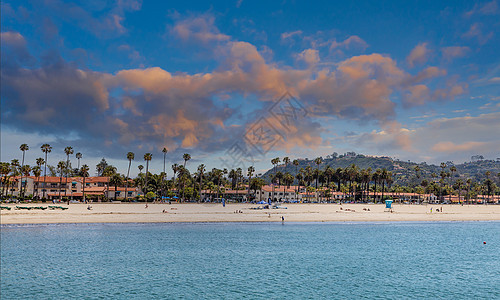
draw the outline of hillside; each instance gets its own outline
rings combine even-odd
[[[404,161],[394,160],[389,157],[381,157],[367,156],[360,154],[349,153],[348,155],[342,155],[339,157],[332,157],[324,158],[322,163],[319,166],[320,170],[324,170],[328,165],[334,169],[341,168],[345,168],[354,164],[360,169],[372,168],[372,172],[376,170],[385,168],[393,173],[394,184],[398,184],[403,185],[415,183],[424,179],[432,180],[431,174],[435,173],[438,177],[442,170],[440,166],[426,163],[416,163],[409,161]],[[500,161],[488,160],[481,160],[473,162],[469,162],[461,164],[454,164],[451,162],[447,162],[446,172],[450,172],[449,168],[453,165],[458,170],[453,174],[454,180],[460,178],[466,179],[470,178],[474,181],[482,181],[486,178],[485,173],[490,170],[492,178],[498,178],[497,176],[500,172]],[[286,166],[282,164],[278,166],[277,171],[288,172],[295,176],[297,170],[310,166],[314,169],[318,168],[314,162],[314,160],[304,159],[299,159],[299,165],[296,167],[291,163]],[[271,169],[261,176],[267,180],[275,170]],[[417,165],[420,169],[420,179],[417,179],[415,168]]]

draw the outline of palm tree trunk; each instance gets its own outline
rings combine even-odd
[[[126,182],[125,196],[125,200],[128,201],[128,191],[129,179],[129,175],[131,164],[131,160],[129,160],[129,164],[127,173]]]

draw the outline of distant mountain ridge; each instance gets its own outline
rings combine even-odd
[[[424,163],[416,163],[409,161],[405,161],[395,160],[389,157],[380,157],[357,154],[352,152],[337,157],[331,156],[324,158],[318,169],[323,170],[328,166],[334,169],[350,167],[353,163],[360,169],[364,169],[371,168],[373,173],[377,169],[386,169],[392,172],[394,184],[401,184],[416,183],[424,179],[432,180],[431,174],[435,173],[438,177],[442,170],[441,166]],[[453,175],[454,179],[461,178],[468,179],[469,177],[473,181],[481,181],[487,178],[485,172],[490,171],[492,177],[497,177],[500,172],[500,160],[478,160],[459,164],[454,164],[451,162],[445,162],[446,166],[445,171],[449,172],[452,165],[458,170]],[[281,158],[281,162],[277,169],[283,173],[290,172],[294,177],[299,169],[309,166],[316,170],[317,166],[313,160],[307,159],[298,159],[299,163],[297,167],[292,164],[293,159],[285,168]],[[261,177],[267,180],[274,172],[273,168],[264,173]],[[420,169],[419,174],[420,178],[418,178],[415,169],[417,165]]]

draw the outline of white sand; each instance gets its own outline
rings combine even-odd
[[[70,209],[64,210],[16,210],[14,204],[2,205],[12,207],[11,211],[3,209],[0,214],[0,224],[31,224],[54,223],[81,223],[162,222],[280,222],[283,215],[285,222],[319,222],[332,221],[336,222],[357,221],[477,221],[500,220],[500,205],[393,205],[393,213],[385,212],[385,205],[361,204],[345,204],[341,206],[337,204],[283,204],[288,209],[273,209],[257,210],[249,209],[260,206],[251,204],[227,204],[225,208],[220,204],[150,204],[146,209],[144,204],[110,204],[92,203],[93,210],[87,210],[87,204],[57,204]],[[48,204],[35,204],[25,205],[21,204],[18,206],[48,206]],[[435,212],[442,207],[445,212]],[[371,210],[364,212],[363,208]],[[235,213],[235,211],[242,211],[242,213]],[[163,213],[164,209],[168,213]]]

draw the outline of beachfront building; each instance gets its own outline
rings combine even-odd
[[[16,177],[10,177],[8,183],[1,186],[1,191],[8,190],[3,194],[15,197],[21,196],[21,185],[26,198],[35,198],[40,199],[45,198],[50,200],[57,199],[62,199],[83,200],[85,192],[85,199],[93,199],[97,200],[106,199],[122,199],[126,197],[130,198],[134,198],[140,195],[138,188],[131,186],[127,188],[123,186],[115,187],[109,184],[109,177],[85,177],[85,189],[83,186],[84,182],[83,177],[60,177],[48,176],[44,178],[43,176],[39,177],[30,176],[26,177],[14,176]],[[127,189],[127,194],[124,193]]]

